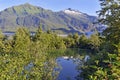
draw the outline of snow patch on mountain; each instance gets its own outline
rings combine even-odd
[[[81,15],[82,13],[76,10],[69,8],[63,11],[63,12],[67,14],[76,15]]]

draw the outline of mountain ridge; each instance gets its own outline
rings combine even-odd
[[[91,16],[89,15],[76,10],[74,10],[70,8],[68,8],[68,11],[70,14],[66,13],[65,10],[56,12],[54,12],[51,10],[45,9],[41,7],[30,5],[32,4],[26,3],[24,4],[23,4],[16,6],[11,7],[4,10],[0,12],[0,29],[2,29],[4,31],[14,31],[17,29],[15,28],[22,27],[26,27],[30,29],[30,31],[35,31],[40,25],[41,23],[42,25],[42,29],[45,30],[53,30],[54,32],[61,33],[67,33],[65,34],[72,33],[76,33],[76,32],[80,34],[81,33],[92,31],[96,29],[98,28],[96,27],[102,27],[98,24],[96,25],[92,24],[96,21],[97,21],[97,17],[95,16]],[[72,14],[70,12],[74,13],[75,15]]]

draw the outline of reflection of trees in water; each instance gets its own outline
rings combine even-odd
[[[50,58],[45,62],[44,73],[44,80],[49,80],[47,79],[52,80],[56,80],[56,78],[57,78],[59,74],[60,66],[59,67],[55,59],[56,58]]]
[[[82,69],[81,68],[85,66],[83,65],[89,62],[87,61],[91,58],[90,57],[89,55],[83,55],[85,56],[78,55],[77,57],[73,59],[74,63],[77,64],[76,69],[78,71],[78,75],[76,75],[75,79],[78,80],[84,80],[81,75],[82,71]]]
[[[46,62],[45,63],[45,68],[44,75],[45,79],[43,80],[47,80],[48,77],[49,79],[50,80],[56,80],[59,75],[60,71],[61,69],[62,71],[62,67],[59,63],[58,65],[56,60],[58,57],[62,57],[62,56],[67,60],[68,60],[72,59],[74,63],[74,64],[78,65],[76,67],[77,72],[78,70],[78,75],[76,75],[75,79],[78,80],[82,80],[81,76],[80,75],[82,71],[81,72],[81,67],[85,66],[84,65],[84,61],[85,63],[88,58],[89,60],[88,54],[86,57],[87,52],[91,53],[88,51],[79,49],[75,48],[77,49],[66,49],[62,50],[58,49],[59,50],[53,50],[49,52],[48,58]]]
[[[81,72],[81,66],[83,66],[83,60],[84,56],[82,56],[78,55],[77,57],[73,58],[73,61],[76,65],[76,69],[78,73],[75,77],[76,80],[82,80],[82,79],[79,75]]]

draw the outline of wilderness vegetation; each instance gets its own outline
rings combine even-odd
[[[2,79],[30,79],[52,80],[56,78],[52,76],[53,69],[55,65],[51,63],[51,61],[47,62],[50,64],[45,64],[50,55],[53,55],[48,53],[49,52],[56,49],[62,49],[63,51],[67,48],[75,48],[90,49],[94,51],[94,52],[98,51],[98,48],[100,44],[98,35],[92,35],[91,38],[88,38],[84,35],[80,37],[79,36],[77,33],[73,35],[72,34],[67,37],[62,37],[58,36],[50,31],[44,32],[40,27],[35,34],[36,35],[30,35],[30,32],[25,28],[19,28],[16,32],[14,36],[8,37],[4,36],[1,32],[0,37],[0,72],[1,70],[0,77]],[[44,67],[47,66],[49,67]]]
[[[108,26],[110,26],[108,28],[104,30],[102,34],[100,36],[97,32],[89,37],[89,38],[84,35],[79,36],[77,33],[68,35],[68,37],[61,37],[50,31],[49,30],[45,32],[39,27],[35,35],[30,35],[30,32],[25,28],[20,28],[16,31],[15,35],[11,37],[7,37],[0,33],[0,79],[6,79],[4,80],[13,79],[25,79],[46,80],[53,80],[57,78],[52,76],[52,72],[55,65],[55,63],[54,65],[50,59],[48,63],[45,63],[50,55],[49,52],[56,49],[61,49],[63,50],[69,48],[74,48],[87,49],[91,50],[92,54],[94,55],[89,61],[85,62],[83,66],[79,66],[82,70],[82,73],[78,76],[82,76],[84,79],[88,80],[115,80],[113,79],[119,80],[120,78],[120,74],[119,76],[120,70],[120,26],[119,28],[120,22],[120,18],[119,20],[120,13],[119,4],[120,0],[100,0],[102,9],[98,12],[100,17],[100,18],[99,22]],[[50,67],[45,67],[45,66],[49,66]]]
[[[119,76],[120,72],[120,1],[118,0],[100,0],[101,5],[102,9],[99,11],[98,11],[100,19],[99,22],[103,24],[108,26],[108,28],[104,30],[102,34],[104,35],[100,38],[102,38],[102,42],[99,48],[99,52],[94,55],[97,57],[92,58],[89,62],[84,65],[87,65],[82,68],[83,70],[82,76],[86,77],[85,78],[85,79],[96,80],[119,80],[120,78],[120,74]]]

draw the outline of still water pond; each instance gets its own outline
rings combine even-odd
[[[60,80],[64,80],[68,79],[70,80],[74,80],[78,77],[76,76],[80,74],[76,68],[77,68],[78,64],[75,63],[74,59],[69,58],[71,59],[67,59],[63,57],[60,57],[56,59],[57,62],[62,68],[60,71],[59,75],[57,79]]]
[[[90,59],[89,53],[90,54],[89,52],[85,50],[75,49],[70,49],[66,51],[61,52],[63,51],[58,52],[60,51],[54,52],[54,54],[60,54],[53,57],[56,59],[54,59],[57,64],[57,67],[54,68],[54,71],[58,71],[59,73],[56,79],[57,80],[82,80],[84,79],[79,76],[81,72],[80,67],[83,66],[84,62],[85,62]]]

